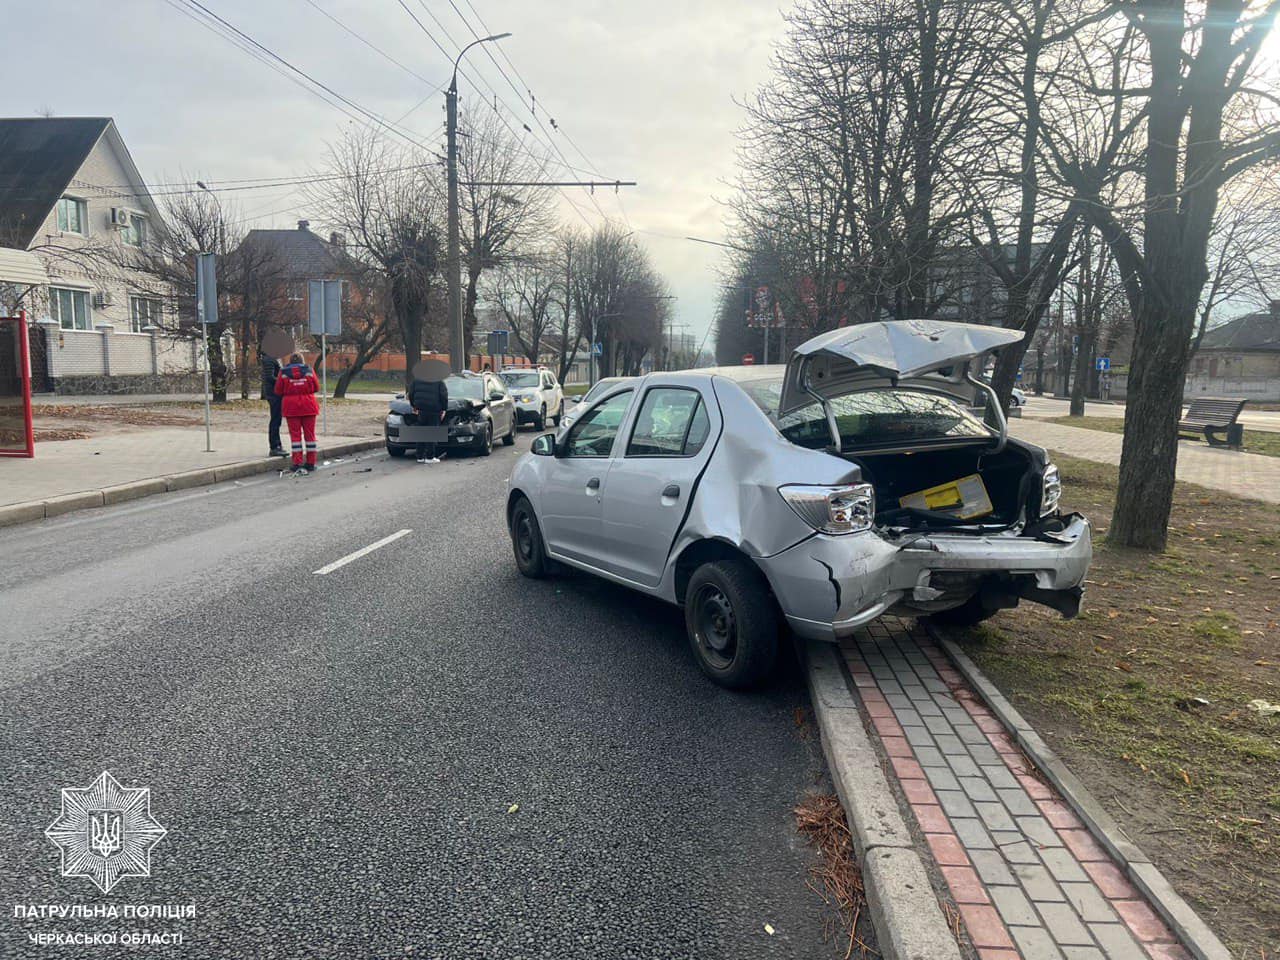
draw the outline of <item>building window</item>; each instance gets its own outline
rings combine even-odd
[[[147,229],[146,217],[135,214],[129,214],[127,225],[122,228],[121,233],[122,242],[127,245],[138,248],[142,247],[146,239]]]
[[[142,333],[147,326],[160,326],[162,305],[160,300],[135,296],[130,298],[130,328],[133,333]]]
[[[59,231],[88,235],[86,205],[84,201],[69,197],[62,197],[57,204],[57,224]]]
[[[68,330],[91,330],[89,307],[88,291],[49,287],[51,316],[58,322],[61,329]]]

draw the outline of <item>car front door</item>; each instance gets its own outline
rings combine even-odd
[[[695,385],[655,384],[646,388],[624,444],[619,442],[610,466],[607,494],[604,499],[602,523],[606,570],[634,582],[653,588],[661,581],[672,545],[686,515],[697,482],[714,447],[720,428],[720,412],[712,395],[705,396]]]
[[[624,390],[602,399],[583,414],[559,441],[555,460],[547,464],[540,499],[540,518],[544,539],[553,554],[599,567],[602,563],[602,501],[608,479],[610,459],[634,391]]]

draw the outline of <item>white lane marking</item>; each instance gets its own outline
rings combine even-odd
[[[337,560],[315,571],[313,575],[326,575],[368,554],[397,540],[410,533],[411,529],[403,529]]]

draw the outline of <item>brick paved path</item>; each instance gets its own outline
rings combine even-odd
[[[1280,503],[1280,458],[1215,447],[1196,441],[1179,441],[1176,479],[1231,493],[1244,498]],[[1119,464],[1123,438],[1120,434],[1048,423],[1026,418],[1010,420],[1011,435],[1051,450],[1097,462]]]
[[[875,622],[841,646],[859,697],[981,959],[991,960],[1189,960],[1189,955],[1071,810],[1043,779],[920,626],[888,618]]]

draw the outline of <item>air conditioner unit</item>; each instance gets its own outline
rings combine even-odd
[[[111,207],[110,214],[111,224],[115,227],[120,228],[127,227],[129,223],[129,211],[121,207]]]
[[[95,309],[99,309],[109,307],[113,304],[113,297],[111,293],[106,291],[95,292],[92,296],[92,304]]]

